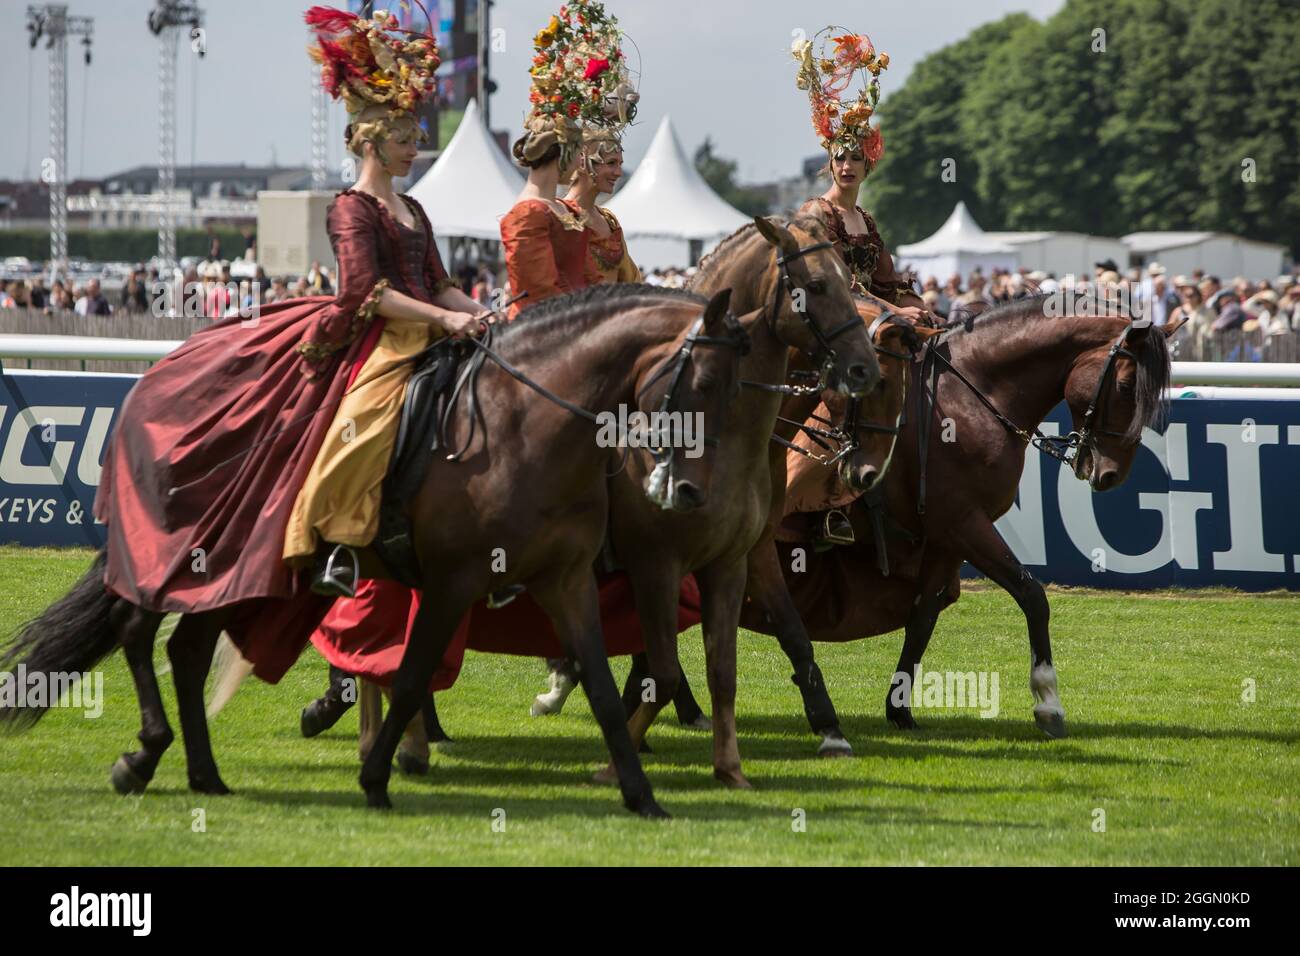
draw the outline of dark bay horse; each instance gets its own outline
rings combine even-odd
[[[866,502],[860,499],[850,509],[858,543],[808,557],[806,573],[789,572],[789,547],[783,546],[781,568],[803,623],[814,641],[851,641],[905,627],[905,641],[886,701],[886,717],[899,728],[914,728],[907,692],[940,613],[960,596],[960,568],[964,560],[1009,592],[1026,616],[1031,653],[1030,683],[1037,725],[1054,738],[1066,733],[1049,638],[1049,605],[1043,588],[1015,557],[993,524],[1014,503],[1029,441],[1050,410],[1064,399],[1070,409],[1078,447],[1071,467],[1098,492],[1115,487],[1127,477],[1145,426],[1157,426],[1164,414],[1170,364],[1166,343],[1178,325],[1156,329],[1127,319],[1053,308],[1051,296],[1037,296],[997,307],[949,333],[914,370],[908,414],[882,491],[893,532],[887,539],[889,576],[881,574]],[[774,622],[751,605],[741,624],[772,633]]]
[[[940,333],[938,329],[914,326],[900,318],[882,315],[878,307],[862,299],[854,299],[869,330],[881,370],[881,378],[874,391],[859,400],[827,395],[821,417],[839,422],[839,428],[857,447],[853,454],[841,459],[838,478],[850,492],[870,492],[888,474],[904,415],[912,362],[927,339]],[[814,659],[810,639],[783,575],[784,566],[775,537],[785,515],[788,454],[772,456],[772,502],[763,534],[749,554],[746,616],[761,615],[769,633],[774,633],[794,670],[794,682],[800,690],[810,728],[822,737],[817,752],[824,756],[851,755],[852,749],[839,726],[838,717]],[[793,397],[783,404],[781,416],[784,421],[805,421],[814,411],[808,398]],[[800,542],[805,555],[811,550],[808,540]],[[855,537],[863,531],[855,526]]]
[[[466,416],[454,416],[446,435],[451,448],[470,442],[458,463],[435,463],[408,510],[424,582],[421,604],[393,690],[393,703],[377,744],[362,768],[361,783],[371,807],[389,807],[387,787],[393,754],[402,730],[412,720],[461,616],[476,599],[503,587],[523,582],[548,614],[567,652],[581,664],[582,682],[616,765],[625,806],[645,817],[663,816],[628,735],[618,693],[604,653],[592,566],[604,537],[608,508],[606,475],[618,465],[618,450],[600,446],[592,421],[541,396],[492,362],[485,362],[479,375],[477,428],[471,433]],[[735,388],[747,333],[728,311],[725,292],[708,302],[693,294],[633,285],[599,287],[538,305],[522,320],[500,328],[492,347],[522,374],[588,413],[618,408],[698,413],[721,429]],[[141,750],[123,756],[113,767],[113,783],[120,792],[143,792],[172,739],[152,662],[153,639],[163,615],[118,598],[103,587],[103,554],[70,592],[24,627],[2,661],[41,671],[85,671],[120,644],[128,656],[142,710]],[[231,609],[182,616],[169,645],[192,790],[228,794],[212,754],[202,695],[215,644]],[[683,510],[706,504],[716,456],[709,448],[696,460],[670,451],[658,457],[662,480],[652,490],[660,504]],[[38,719],[41,711],[4,711],[0,716],[16,723]],[[508,573],[492,570],[501,548],[506,553]]]
[[[636,490],[645,479],[643,462],[633,463],[611,483],[610,541],[629,575],[642,627],[652,693],[642,695],[627,724],[638,747],[657,714],[676,693],[681,673],[677,652],[677,603],[682,577],[693,572],[700,591],[707,675],[712,707],[714,776],[731,787],[746,787],[735,733],[736,631],[744,594],[748,555],[762,533],[772,503],[771,460],[785,452],[771,440],[784,393],[770,386],[784,386],[792,349],[813,369],[829,370],[834,391],[861,397],[875,389],[880,373],[866,329],[855,308],[846,271],[813,219],[786,225],[756,217],[754,222],[723,242],[702,265],[698,276],[732,289],[738,308],[763,316],[750,330],[754,348],[741,365],[745,384],[715,466],[714,482],[726,490],[689,515],[660,515]],[[598,774],[598,779],[612,779],[613,766]]]

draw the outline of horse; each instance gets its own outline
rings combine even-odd
[[[394,686],[392,707],[359,779],[369,807],[391,808],[386,786],[400,731],[412,720],[459,619],[475,600],[491,592],[523,582],[548,614],[567,652],[581,663],[582,682],[616,765],[624,806],[644,817],[664,818],[631,743],[601,637],[591,565],[603,541],[607,510],[606,474],[617,463],[618,453],[594,440],[592,409],[665,407],[686,414],[702,414],[720,427],[738,385],[739,363],[749,335],[727,310],[728,292],[706,300],[691,293],[630,285],[602,286],[540,304],[523,320],[495,329],[492,352],[479,345],[477,378],[484,394],[470,384],[470,417],[451,415],[445,423],[447,444],[462,450],[458,463],[435,463],[404,510],[412,524],[424,595]],[[23,662],[30,671],[85,671],[121,645],[133,673],[142,714],[141,749],[120,758],[110,776],[119,793],[144,792],[173,736],[164,712],[152,661],[153,640],[163,614],[128,602],[103,588],[103,551],[71,591],[22,628],[1,663]],[[235,606],[181,617],[169,645],[192,791],[228,794],[212,753],[202,695],[216,640]],[[660,506],[688,512],[706,504],[716,457],[711,450],[692,460],[667,449],[656,452],[656,483],[646,489]],[[29,726],[43,710],[0,711],[9,722]],[[383,576],[382,565],[368,548],[361,556],[364,576]],[[506,553],[508,572],[495,573],[493,557]]]
[[[712,708],[714,777],[732,788],[747,788],[735,732],[736,632],[744,595],[748,555],[761,535],[772,505],[772,460],[784,454],[772,441],[792,350],[800,354],[802,363],[832,374],[827,385],[837,392],[860,397],[874,390],[881,372],[851,294],[847,272],[815,220],[798,220],[788,225],[759,217],[725,241],[701,265],[698,276],[729,286],[746,312],[755,307],[763,318],[751,331],[754,347],[741,368],[747,388],[734,412],[735,424],[724,436],[713,480],[728,490],[688,516],[660,516],[637,496],[636,489],[645,478],[643,462],[633,462],[611,485],[610,540],[630,579],[643,632],[650,680],[627,724],[637,747],[658,713],[676,694],[681,672],[677,652],[677,605],[681,579],[692,572],[699,587],[707,673]],[[595,775],[599,782],[613,779],[615,768],[611,765]]]
[[[1079,301],[1062,307],[1058,295],[1038,295],[996,307],[930,341],[914,372],[909,398],[914,408],[900,432],[894,460],[880,487],[889,531],[886,554],[881,554],[871,533],[872,504],[861,498],[849,508],[857,543],[809,557],[805,573],[789,571],[789,547],[783,547],[782,570],[800,617],[813,641],[845,642],[905,628],[905,639],[885,703],[887,719],[900,730],[917,727],[908,705],[911,684],[940,613],[960,597],[960,566],[966,561],[1011,595],[1026,618],[1031,653],[1030,682],[1036,725],[1052,738],[1067,734],[1049,636],[1050,607],[1043,588],[1015,557],[993,523],[1014,504],[1027,448],[1033,446],[1068,461],[1075,475],[1101,493],[1126,480],[1145,425],[1157,428],[1165,412],[1170,363],[1167,342],[1180,323],[1155,328],[1124,316],[1107,316]],[[1062,399],[1070,409],[1074,432],[1057,442],[1036,428]],[[743,626],[772,634],[776,623],[753,606],[742,619]]]
[[[927,340],[941,333],[939,329],[913,325],[866,300],[855,298],[855,304],[867,327],[882,373],[875,391],[862,398],[845,401],[842,396],[826,396],[819,421],[839,420],[838,429],[854,451],[840,459],[838,479],[845,492],[856,496],[876,490],[889,471],[904,414],[912,362]],[[822,756],[849,756],[853,749],[839,726],[839,720],[815,659],[810,639],[783,575],[783,564],[777,546],[777,533],[786,514],[788,454],[777,454],[771,459],[772,501],[762,536],[750,552],[746,585],[747,613],[762,615],[766,632],[775,634],[793,669],[793,680],[800,692],[810,727],[821,738],[816,752]],[[806,397],[793,396],[782,405],[782,424],[808,420],[813,412]],[[806,554],[809,541],[800,540]]]

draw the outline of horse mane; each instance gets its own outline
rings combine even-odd
[[[495,326],[493,335],[495,348],[547,345],[557,337],[570,340],[586,332],[615,313],[619,307],[632,305],[635,300],[668,300],[689,303],[703,308],[709,301],[699,294],[682,289],[665,288],[642,283],[601,283],[567,294],[552,297],[520,312],[515,320]]]
[[[717,268],[719,263],[727,260],[724,254],[731,251],[732,247],[749,240],[758,231],[752,220],[725,237],[698,262],[697,271],[688,284],[688,289],[710,277]],[[765,216],[770,221],[784,227],[794,226],[809,232],[819,241],[825,238],[826,231],[823,223],[814,215],[796,213],[792,216]]]
[[[1131,349],[1137,357],[1137,371],[1134,394],[1135,412],[1125,437],[1137,441],[1144,426],[1157,430],[1164,426],[1168,410],[1166,395],[1171,379],[1171,364],[1165,335],[1153,326],[1140,344]],[[977,334],[988,328],[1033,318],[1051,322],[1043,313],[1044,303],[1055,293],[1041,293],[991,307],[983,312],[944,325],[949,335]],[[1094,315],[1077,315],[1072,306],[1080,299],[1072,299],[1070,316],[1082,318],[1105,318]],[[1083,296],[1083,300],[1094,303],[1095,297]]]

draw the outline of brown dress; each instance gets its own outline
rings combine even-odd
[[[915,306],[928,310],[924,302],[913,290],[909,281],[896,272],[892,256],[885,247],[872,217],[859,207],[855,207],[867,225],[867,232],[859,234],[849,233],[839,208],[823,197],[817,197],[805,203],[799,213],[819,218],[826,226],[837,250],[852,274],[854,291],[872,295],[890,304],[901,306]]]

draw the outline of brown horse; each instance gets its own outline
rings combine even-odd
[[[908,705],[911,684],[940,612],[960,596],[960,567],[965,560],[1011,594],[1026,617],[1031,651],[1030,681],[1036,724],[1052,737],[1064,736],[1065,726],[1050,645],[1048,601],[1043,589],[1015,557],[993,524],[1014,503],[1029,442],[1068,455],[1036,433],[1036,427],[1058,402],[1066,401],[1074,424],[1074,474],[1100,492],[1114,487],[1127,478],[1144,426],[1160,422],[1170,370],[1166,341],[1178,325],[1156,329],[1123,319],[1054,308],[1051,296],[1036,296],[996,308],[930,344],[914,373],[908,416],[882,490],[892,531],[887,544],[889,576],[882,575],[867,502],[859,499],[850,510],[858,543],[809,557],[805,573],[789,572],[789,546],[782,546],[782,569],[799,614],[814,641],[850,641],[906,627],[905,641],[885,704],[888,719],[900,728],[916,727]],[[771,632],[775,625],[753,606],[742,620],[744,626]]]
[[[858,396],[874,390],[880,370],[850,293],[846,271],[813,219],[786,226],[759,218],[721,244],[698,273],[724,285],[764,318],[752,328],[753,349],[741,367],[748,386],[733,413],[735,424],[724,437],[713,480],[726,491],[689,516],[660,516],[636,490],[645,478],[643,463],[633,463],[611,485],[611,540],[631,579],[643,632],[651,683],[628,723],[637,746],[660,710],[676,693],[681,673],[677,653],[677,601],[682,577],[693,572],[699,587],[714,735],[713,775],[731,787],[746,787],[735,732],[735,661],[737,624],[743,599],[748,555],[762,533],[772,501],[771,462],[776,453],[771,439],[783,393],[771,387],[785,383],[791,349],[800,353],[804,364],[830,371],[836,391]],[[598,774],[598,779],[612,779],[613,766]]]
[[[855,450],[841,459],[838,480],[848,493],[858,494],[873,490],[888,472],[904,412],[912,362],[926,340],[940,333],[938,329],[913,326],[904,320],[881,313],[873,303],[855,298],[858,310],[869,330],[882,373],[875,391],[858,400],[828,395],[817,420],[837,422]],[[800,690],[810,727],[822,738],[817,752],[824,756],[850,755],[852,750],[839,725],[838,717],[817,665],[809,636],[785,580],[775,537],[786,511],[789,455],[781,453],[772,457],[772,503],[762,536],[749,555],[746,615],[761,614],[766,632],[774,633],[793,668],[793,681]],[[789,428],[788,422],[809,420],[816,398],[792,397],[782,406],[783,427]],[[816,466],[808,466],[801,481],[817,481]],[[824,477],[813,498],[833,484],[833,478]],[[805,556],[809,549],[809,540],[800,541]]]
[[[582,680],[617,768],[625,806],[646,817],[663,817],[630,740],[602,641],[592,565],[603,539],[608,509],[606,474],[618,464],[618,452],[597,442],[590,409],[669,407],[674,413],[701,414],[719,428],[738,383],[739,362],[748,334],[728,313],[726,293],[708,302],[692,294],[641,286],[603,286],[540,304],[523,319],[499,330],[493,348],[523,376],[569,402],[547,401],[498,365],[485,362],[480,371],[477,429],[463,415],[451,418],[446,436],[451,447],[468,446],[458,462],[433,465],[408,510],[423,578],[422,601],[393,690],[393,703],[377,743],[362,768],[361,783],[371,807],[388,807],[387,784],[397,740],[420,706],[435,669],[465,609],[488,592],[524,582],[549,616],[567,652],[581,664]],[[102,555],[73,590],[23,629],[3,661],[23,660],[30,671],[83,671],[121,644],[135,679],[142,715],[141,750],[123,756],[113,767],[113,783],[122,792],[142,792],[172,740],[152,664],[153,639],[163,614],[143,609],[104,591]],[[215,643],[231,608],[182,617],[169,643],[192,790],[227,794],[212,754],[201,694]],[[661,505],[682,510],[705,505],[717,456],[711,449],[693,459],[668,450],[655,456],[660,480],[650,491]],[[34,721],[41,712],[8,712],[0,716]],[[494,573],[494,557],[505,553],[508,572]]]

